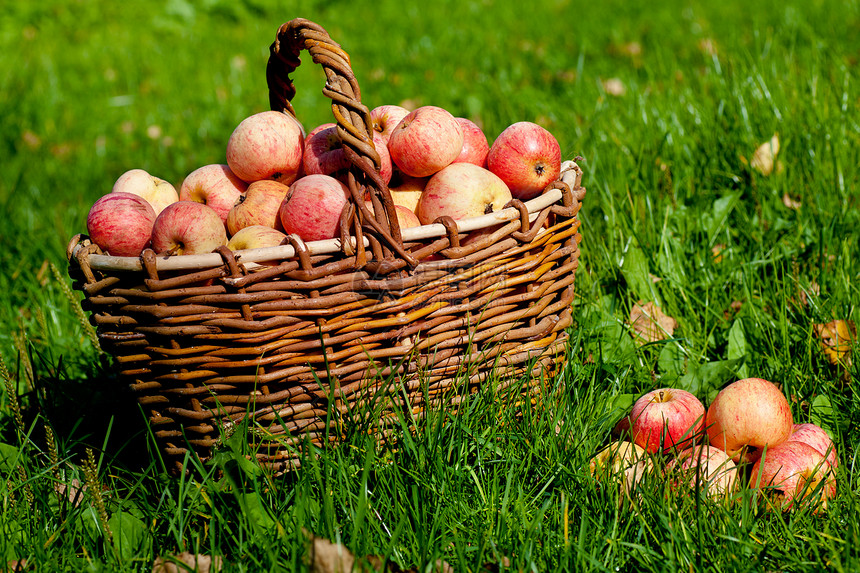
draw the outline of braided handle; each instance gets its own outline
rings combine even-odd
[[[351,67],[349,56],[329,35],[322,26],[302,18],[298,18],[281,25],[272,45],[266,71],[271,109],[296,115],[291,103],[296,91],[290,76],[300,64],[300,52],[304,49],[311,54],[313,62],[323,67],[327,79],[322,93],[332,100],[332,110],[345,154],[352,166],[348,176],[348,185],[355,207],[353,217],[357,217],[361,228],[381,241],[384,246],[376,254],[375,266],[380,273],[403,267],[404,262],[413,268],[418,263],[404,247],[393,201],[387,186],[378,173],[382,163],[373,143],[373,129],[369,110],[361,101],[360,88]],[[370,192],[374,213],[368,209],[365,202],[365,193]],[[345,252],[352,248],[343,244]]]

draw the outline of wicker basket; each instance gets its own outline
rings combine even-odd
[[[353,165],[348,176],[352,200],[342,215],[340,239],[305,243],[293,235],[279,247],[232,252],[224,247],[208,255],[160,256],[148,249],[139,257],[109,257],[83,235],[73,237],[68,247],[69,273],[82,292],[103,349],[115,358],[120,374],[130,383],[173,470],[178,472],[189,449],[206,460],[232,425],[248,420],[256,430],[249,438],[261,464],[280,471],[297,464],[296,446],[307,439],[316,444],[338,440],[346,427],[373,411],[376,429],[401,414],[419,415],[430,399],[453,407],[487,380],[529,393],[564,360],[581,236],[577,215],[585,191],[580,185],[582,172],[574,162],[564,162],[561,178],[528,203],[514,200],[503,210],[459,222],[443,217],[437,223],[399,231],[389,190],[378,177],[368,109],[363,104],[347,55],[319,25],[299,18],[281,26],[271,47],[267,71],[271,108],[291,114],[295,90],[289,76],[299,64],[299,52],[305,48],[326,73],[325,95],[330,98],[340,137]],[[372,210],[365,205],[366,193],[372,196]]]

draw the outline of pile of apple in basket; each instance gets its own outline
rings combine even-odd
[[[290,233],[307,242],[339,237],[339,221],[349,196],[344,177],[350,166],[333,123],[320,125],[306,135],[302,125],[288,113],[269,111],[249,116],[239,123],[226,144],[226,164],[209,164],[195,170],[184,179],[179,191],[170,183],[137,168],[120,175],[111,192],[97,200],[88,214],[87,227],[91,240],[112,256],[139,256],[146,247],[161,255],[187,255],[208,253],[226,244],[232,251],[281,245]],[[480,127],[466,118],[457,118],[440,107],[424,106],[411,111],[397,105],[384,105],[371,110],[374,145],[381,159],[380,177],[390,188],[401,229],[433,223],[440,215],[460,220],[502,209],[512,198],[527,200],[539,195],[549,183],[559,178],[560,150],[557,140],[545,129],[531,122],[516,122],[504,130],[490,146]]]
[[[635,491],[643,477],[659,475],[675,494],[696,489],[713,499],[731,500],[745,497],[744,490],[768,502],[770,506],[784,510],[807,505],[815,511],[826,508],[828,499],[835,497],[838,459],[835,445],[824,429],[813,423],[795,423],[787,399],[775,384],[762,378],[747,378],[732,383],[721,390],[707,410],[696,396],[684,390],[673,388],[662,388],[646,393],[635,402],[631,411],[620,420],[613,431],[622,439],[605,447],[592,458],[589,470],[600,481],[617,479],[627,495]]]

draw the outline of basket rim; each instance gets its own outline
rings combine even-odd
[[[214,252],[205,254],[189,255],[156,256],[156,267],[158,271],[181,270],[204,270],[219,267],[225,263],[221,254]],[[480,216],[455,221],[458,232],[465,233],[479,230],[515,220],[520,218],[520,211],[515,207],[510,207]],[[144,267],[141,257],[137,256],[124,257],[91,253],[86,256],[91,269],[104,272],[143,271]],[[233,252],[237,261],[244,263],[255,263],[274,260],[286,260],[296,256],[296,249],[291,245],[239,250]],[[436,223],[426,225],[403,229],[402,236],[404,243],[442,237],[448,235],[444,225]],[[540,211],[558,202],[564,195],[559,188],[550,190],[524,203],[528,211],[530,221],[534,220]],[[340,238],[334,238],[305,243],[311,255],[336,253],[342,250]],[[574,188],[577,171],[575,161],[564,161],[559,180]],[[86,248],[80,241],[69,254],[69,261],[76,260],[81,249]],[[365,247],[369,247],[369,240],[364,238]],[[354,248],[356,237],[350,236]]]

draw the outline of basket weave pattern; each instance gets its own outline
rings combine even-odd
[[[217,446],[226,426],[250,418],[267,436],[256,440],[260,462],[279,471],[297,463],[294,446],[306,439],[318,444],[339,438],[345,425],[374,408],[382,424],[404,410],[418,415],[430,399],[454,406],[488,379],[529,393],[542,376],[553,373],[564,358],[581,237],[577,215],[585,192],[577,164],[566,162],[560,179],[539,198],[526,204],[515,200],[484,227],[467,233],[451,219],[401,233],[392,214],[390,193],[377,177],[369,120],[345,53],[315,24],[296,19],[280,28],[267,71],[272,109],[294,113],[289,103],[294,91],[287,75],[298,65],[297,52],[306,48],[327,71],[326,87],[345,147],[353,150],[349,184],[354,200],[341,219],[341,236],[332,249],[292,237],[268,259],[222,248],[203,257],[163,257],[147,249],[140,258],[125,261],[104,254],[84,236],[74,236],[69,246],[69,272],[80,290],[103,349],[115,357],[121,376],[130,383],[167,458],[177,472],[189,448],[205,460]],[[372,195],[372,211],[364,205],[364,194]]]

